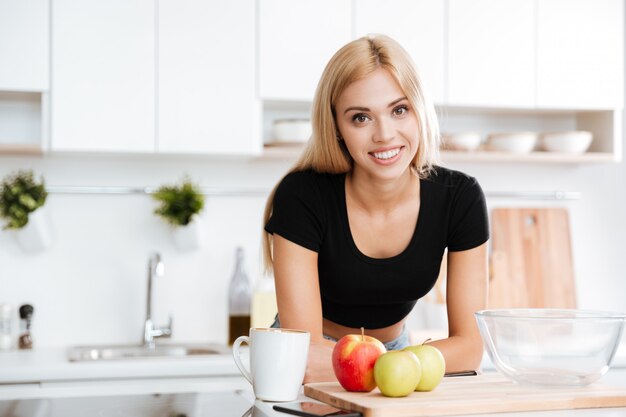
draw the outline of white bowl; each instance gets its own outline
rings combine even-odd
[[[543,134],[541,140],[541,145],[544,150],[552,152],[575,153],[584,153],[589,147],[593,138],[591,132],[585,131],[571,131],[569,132],[552,132]]]
[[[276,119],[273,124],[272,134],[274,142],[287,143],[303,143],[308,141],[312,133],[312,128],[310,120],[304,119]]]
[[[482,140],[480,134],[473,132],[460,132],[458,133],[448,133],[442,134],[442,141],[444,149],[452,150],[465,151],[469,151],[477,149],[480,145]]]
[[[495,151],[499,151],[517,153],[529,153],[534,149],[537,141],[537,134],[533,132],[512,132],[508,133],[494,133],[489,135],[487,139],[487,144],[488,148]]]

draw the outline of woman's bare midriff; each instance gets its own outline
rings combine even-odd
[[[384,343],[386,343],[395,339],[400,336],[404,325],[404,319],[399,322],[387,327],[375,329],[365,329],[365,334],[374,337]],[[345,335],[350,334],[360,334],[361,332],[360,328],[353,328],[340,325],[326,319],[323,319],[323,333],[326,335],[338,340]]]

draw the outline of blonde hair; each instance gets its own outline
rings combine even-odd
[[[312,111],[312,136],[302,154],[287,174],[311,169],[317,172],[334,174],[347,173],[352,169],[353,161],[342,141],[338,141],[338,130],[335,118],[335,105],[338,98],[350,84],[369,75],[379,68],[385,69],[399,84],[417,117],[419,132],[419,145],[411,165],[421,179],[429,175],[438,156],[440,138],[437,118],[434,106],[425,94],[422,82],[408,53],[394,40],[387,36],[378,34],[363,37],[346,44],[329,61],[321,77],[315,93]],[[269,232],[263,231],[263,254],[265,270],[269,273],[273,271],[272,236]],[[265,207],[263,225],[267,224],[272,214],[274,196],[277,185],[270,194]]]

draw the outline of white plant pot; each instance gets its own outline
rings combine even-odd
[[[14,231],[15,238],[22,249],[26,252],[31,253],[40,252],[47,248],[52,244],[54,236],[48,212],[44,205],[28,215],[28,223],[23,227]]]
[[[172,238],[175,245],[180,251],[191,251],[197,249],[201,246],[201,232],[200,223],[197,219],[184,226],[172,227]]]

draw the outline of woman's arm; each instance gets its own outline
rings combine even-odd
[[[486,308],[488,277],[487,242],[470,250],[448,253],[446,298],[447,306],[449,333],[449,338],[429,343],[442,351],[446,361],[446,372],[455,372],[467,370],[477,370],[481,362],[483,351],[483,345],[473,312]]]
[[[304,382],[323,382],[336,380],[332,367],[331,357],[334,343],[323,338],[322,312],[317,263],[317,253],[296,244],[274,233],[273,242],[274,274],[276,287],[277,303],[281,327],[288,328],[306,330],[311,333],[311,343],[308,358],[308,363]]]

